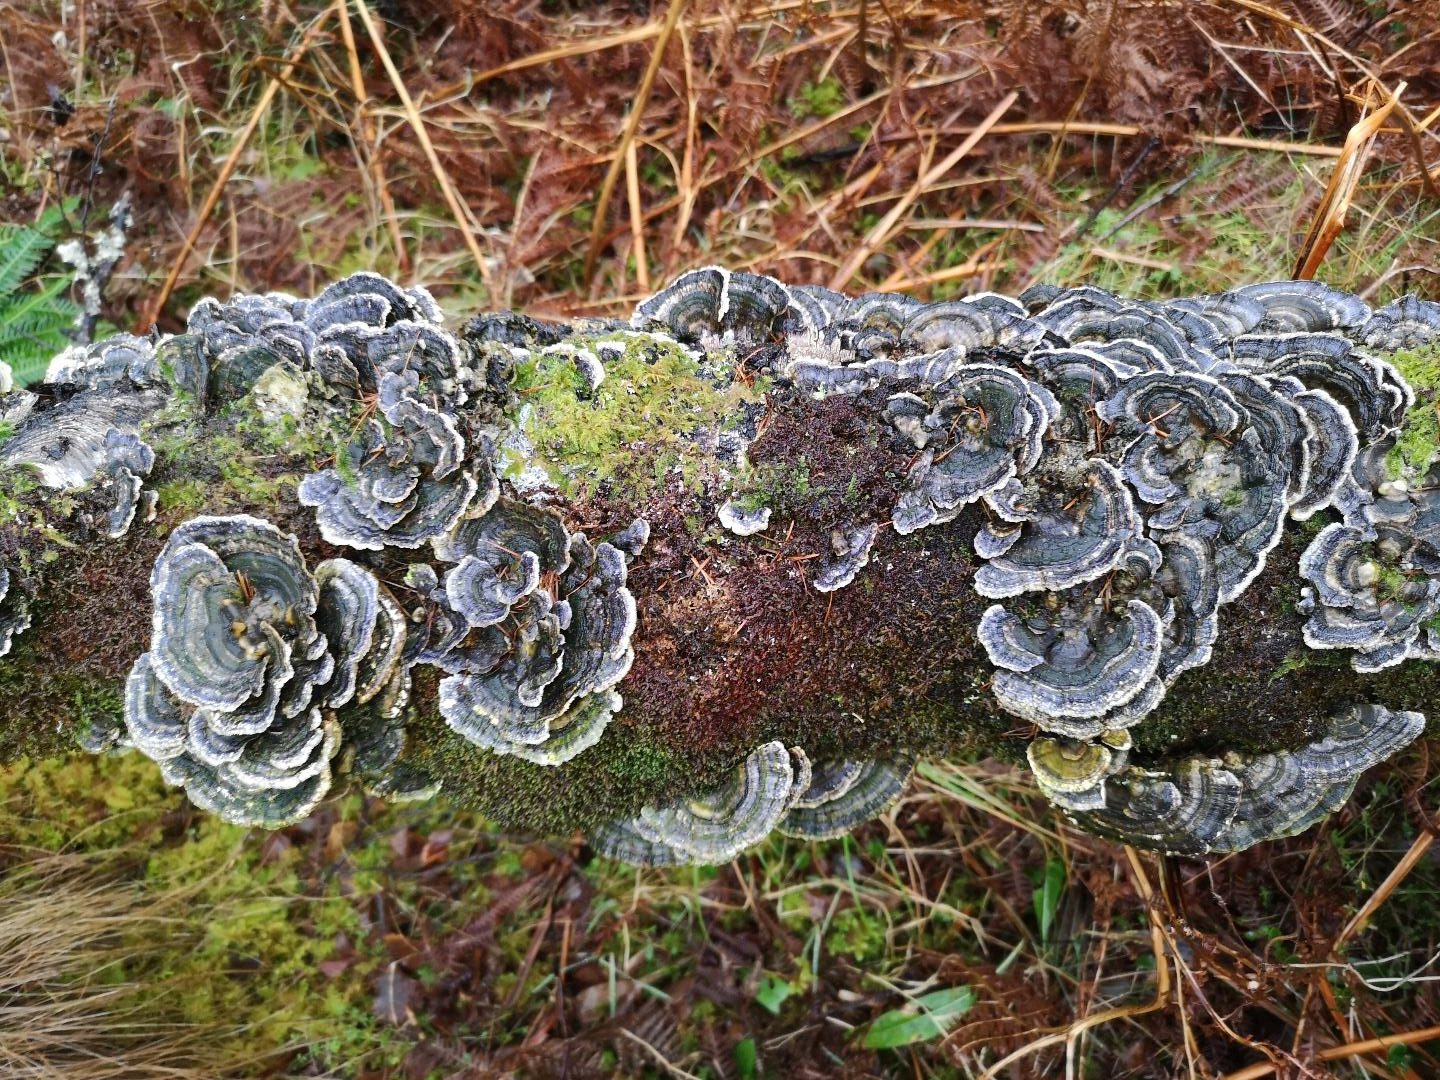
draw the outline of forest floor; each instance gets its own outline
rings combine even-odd
[[[566,0],[292,0],[15,0],[0,7],[0,221],[50,223],[55,239],[96,236],[122,194],[132,201],[125,257],[106,289],[103,327],[178,329],[198,296],[275,289],[304,293],[363,268],[429,284],[452,315],[508,306],[550,315],[617,314],[682,270],[714,262],[854,291],[893,288],[928,298],[1081,281],[1141,297],[1214,290],[1318,267],[1316,277],[1380,303],[1406,290],[1440,299],[1440,8],[1406,0],[1071,0],[1050,4],[949,0],[577,2]],[[302,825],[273,834],[246,832],[194,812],[144,759],[31,761],[0,772],[0,1077],[26,1078],[421,1077],[1221,1077],[1440,1077],[1440,865],[1431,741],[1366,777],[1349,807],[1306,835],[1217,860],[1160,859],[1075,833],[1020,773],[990,762],[927,762],[896,812],[844,839],[815,845],[777,838],[721,869],[637,872],[593,857],[583,843],[508,836],[442,803],[402,808],[340,796]]]

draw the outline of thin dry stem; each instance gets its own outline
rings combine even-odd
[[[1311,280],[1344,225],[1346,216],[1375,140],[1383,123],[1395,109],[1405,86],[1402,82],[1377,110],[1357,122],[1347,136],[1340,159],[1337,163],[1296,260],[1294,277],[1303,280]]]
[[[467,212],[435,150],[424,121],[407,89],[365,0],[354,0],[356,11],[364,25],[380,60],[400,100],[409,123],[421,146],[436,182],[472,257],[488,293],[492,297],[496,294],[491,268],[470,225]]]
[[[594,222],[584,263],[583,280],[588,283],[593,277],[595,261],[605,241],[609,204],[623,163],[640,125],[657,75],[670,39],[684,11],[686,0],[669,0],[666,17],[658,35],[648,64],[635,94],[619,143],[601,186],[594,214]]]
[[[279,90],[294,71],[329,16],[341,12],[343,0],[337,0],[322,15],[312,22],[293,51],[287,58],[281,72],[270,80],[234,143],[209,191],[192,227],[187,234],[164,282],[154,297],[136,329],[136,333],[145,333],[155,324],[176,284],[200,234],[208,222],[245,149]]]
[[[889,239],[896,225],[931,186],[940,180],[982,140],[990,129],[1018,100],[1018,91],[1011,91],[988,115],[963,142],[937,164],[924,172],[894,206],[870,231],[859,246],[845,261],[831,279],[831,288],[845,289],[865,261]]]

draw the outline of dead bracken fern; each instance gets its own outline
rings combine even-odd
[[[1370,174],[1412,203],[1440,166],[1440,36],[1417,5],[1203,0],[1090,0],[828,5],[790,0],[691,0],[645,13],[621,2],[586,5],[584,16],[519,0],[266,5],[243,22],[192,11],[178,0],[144,6],[96,0],[58,25],[8,4],[0,13],[14,100],[10,148],[18,172],[73,194],[88,174],[112,98],[121,104],[102,144],[98,200],[133,189],[142,262],[121,271],[108,314],[121,326],[168,318],[146,277],[168,277],[181,292],[202,281],[301,291],[356,264],[408,268],[438,288],[554,312],[616,311],[649,283],[709,260],[748,266],[797,281],[835,281],[888,213],[887,238],[847,282],[858,289],[890,281],[933,293],[1024,285],[1065,231],[1027,212],[1015,174],[1036,157],[1040,183],[1055,192],[1096,177],[1115,186],[1110,206],[1209,147],[1339,157],[1367,84],[1386,96],[1405,84],[1369,155]],[[973,259],[950,229],[912,230],[910,222],[969,218],[1042,226],[1005,235],[991,259]],[[77,64],[86,88],[62,123],[49,103],[55,72]],[[990,116],[1009,92],[1018,98],[998,121]],[[948,169],[936,169],[970,139],[974,144]],[[87,56],[70,55],[83,30]]]

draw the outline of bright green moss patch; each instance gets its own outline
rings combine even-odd
[[[293,490],[302,475],[317,468],[347,442],[353,420],[340,411],[308,403],[300,416],[284,413],[265,418],[253,392],[204,421],[195,420],[190,405],[179,401],[153,418],[142,433],[156,452],[157,462],[149,480],[157,495],[159,512],[185,516],[201,512],[223,513],[293,502]]]
[[[765,386],[758,380],[750,385],[728,373],[718,376],[702,369],[696,359],[677,344],[649,335],[613,333],[567,339],[566,345],[594,350],[603,343],[623,344],[624,352],[604,358],[605,380],[593,391],[569,354],[536,352],[516,366],[514,389],[522,404],[521,433],[535,446],[535,457],[527,463],[512,453],[502,466],[512,479],[528,464],[540,466],[561,490],[572,497],[593,494],[607,482],[639,494],[673,483],[677,475],[681,487],[691,487],[709,458],[690,438],[701,429],[719,431],[734,423],[742,404],[763,401]]]
[[[1398,439],[1386,459],[1387,469],[1393,477],[1424,474],[1440,454],[1440,346],[1429,346],[1418,350],[1403,350],[1387,356],[1416,392],[1417,401],[1408,413]]]
[[[207,487],[199,480],[177,477],[156,486],[157,508],[163,512],[173,511],[177,513],[198,511],[204,506],[207,496]]]
[[[1440,390],[1440,345],[1431,345],[1418,349],[1398,351],[1386,357],[1400,372],[1415,391],[1427,390],[1431,391]]]
[[[30,470],[23,468],[7,469],[4,475],[0,475],[0,523],[10,522],[30,512],[25,504],[25,497],[39,490],[39,482]]]

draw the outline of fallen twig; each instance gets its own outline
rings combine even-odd
[[[433,146],[424,123],[387,48],[365,0],[355,0],[356,10],[401,102],[407,118],[419,142],[442,194],[474,260],[487,292],[491,297],[496,296],[492,271],[467,218],[467,212],[458,195]]]

